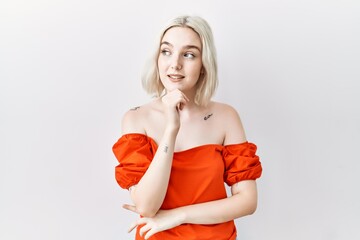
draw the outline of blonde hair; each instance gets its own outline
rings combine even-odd
[[[195,97],[195,103],[201,106],[206,106],[209,102],[214,94],[218,84],[217,68],[216,51],[214,43],[213,36],[210,26],[203,18],[196,16],[180,16],[171,20],[161,31],[156,43],[156,47],[143,72],[142,77],[142,83],[143,87],[147,93],[160,97],[164,91],[164,87],[160,80],[157,63],[160,49],[160,43],[166,31],[173,27],[188,27],[197,33],[201,39],[202,47],[202,54],[203,74],[201,74],[197,84],[197,91]]]

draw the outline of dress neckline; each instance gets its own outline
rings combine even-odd
[[[178,151],[174,151],[174,154],[177,154],[184,153],[192,151],[197,150],[204,148],[213,147],[218,147],[222,149],[222,148],[230,146],[246,144],[248,143],[246,140],[246,142],[235,144],[224,145],[220,144],[212,143],[204,144],[192,147],[182,150]],[[158,145],[156,141],[151,137],[143,133],[127,133],[122,136],[137,136],[146,138],[149,140],[158,148]]]
[[[214,143],[207,143],[209,144],[204,144],[192,147],[182,150],[178,151],[174,151],[174,154],[179,154],[189,152],[196,150],[203,149],[201,148],[216,147],[220,147],[220,148],[224,147],[223,145]],[[141,133],[128,133],[123,135],[124,136],[137,136],[146,138],[150,141],[158,148],[158,145],[156,141],[151,137],[145,134]]]

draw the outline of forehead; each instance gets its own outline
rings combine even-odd
[[[200,50],[201,48],[201,41],[199,36],[195,31],[190,28],[186,27],[172,27],[166,31],[161,41],[161,43],[165,42],[169,43],[175,47],[180,47],[192,45],[197,46]]]

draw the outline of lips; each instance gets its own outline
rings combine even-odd
[[[179,74],[169,74],[167,75],[169,79],[173,82],[177,82],[183,79],[184,77],[183,75]]]

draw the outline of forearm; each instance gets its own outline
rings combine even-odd
[[[137,208],[139,213],[144,216],[150,217],[156,214],[162,204],[165,197],[168,185],[171,170],[174,148],[176,136],[176,131],[169,130],[165,130],[164,134],[159,144],[158,148],[150,165],[146,172],[134,189],[131,192],[131,196]]]
[[[182,207],[172,210],[177,211],[178,215],[181,219],[182,224],[186,223],[195,224],[216,224],[226,222],[241,217],[252,214],[256,210],[257,202],[257,194],[251,193],[239,193],[224,199],[192,205]]]

